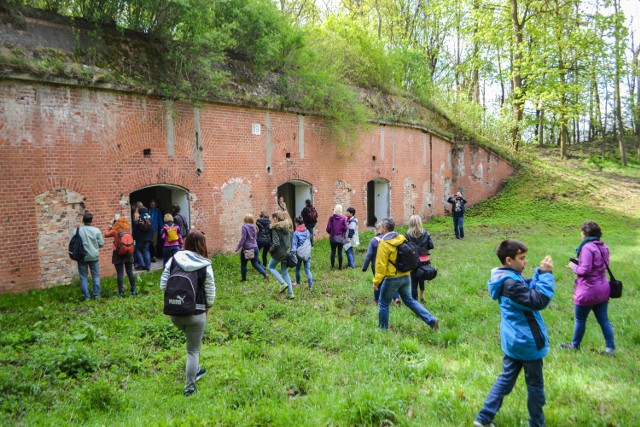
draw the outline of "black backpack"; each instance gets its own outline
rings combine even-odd
[[[190,271],[184,271],[173,258],[170,270],[170,275],[167,281],[164,293],[164,314],[176,316],[186,316],[204,313],[206,308],[205,299],[204,287],[199,284],[200,282],[204,283],[203,276],[206,272],[206,267],[198,270]]]
[[[82,239],[79,234],[79,226],[74,234],[71,239],[68,248],[70,259],[81,262],[85,260],[86,252],[84,248]]]
[[[143,231],[143,232],[147,231],[152,230],[153,227],[151,217],[148,213],[147,213],[140,215],[137,225],[139,230]]]
[[[395,264],[390,261],[396,268],[400,272],[409,272],[413,270],[418,267],[419,261],[418,248],[415,244],[408,241],[405,241],[397,247],[397,256]]]

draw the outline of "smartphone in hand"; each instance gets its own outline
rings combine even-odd
[[[578,259],[574,257],[573,257],[568,260],[572,263],[576,264],[577,265],[579,264]]]

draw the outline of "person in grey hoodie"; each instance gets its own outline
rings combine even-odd
[[[99,249],[104,246],[104,239],[101,231],[97,228],[91,225],[94,216],[89,212],[85,212],[83,216],[83,226],[79,227],[79,236],[81,237],[86,254],[83,261],[78,261],[78,268],[80,280],[80,286],[84,301],[91,299],[88,288],[88,269],[90,269],[93,283],[93,298],[99,298],[101,293],[99,265]]]
[[[197,392],[196,383],[207,371],[199,367],[199,355],[206,322],[206,316],[215,299],[216,291],[211,261],[208,257],[205,235],[201,232],[196,230],[191,230],[184,241],[184,250],[175,254],[167,263],[160,279],[160,290],[165,291],[174,262],[185,271],[198,271],[198,286],[205,291],[197,294],[204,300],[200,301],[196,300],[196,313],[189,316],[171,316],[172,323],[186,335],[187,354],[186,371],[186,386],[184,391],[185,397]]]

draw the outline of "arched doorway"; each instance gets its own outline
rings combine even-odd
[[[283,196],[286,204],[288,212],[292,219],[299,215],[305,206],[305,201],[308,199],[313,202],[313,190],[311,184],[298,180],[290,180],[278,186],[276,197]]]
[[[131,206],[134,206],[136,202],[141,201],[147,209],[152,199],[157,201],[157,207],[162,211],[163,215],[171,212],[171,205],[177,203],[181,208],[180,212],[185,218],[190,226],[191,224],[188,191],[181,187],[169,185],[156,185],[140,188],[130,193],[129,201]]]
[[[390,214],[390,200],[389,181],[382,178],[378,178],[367,182],[367,226],[375,226],[376,221],[389,216]]]

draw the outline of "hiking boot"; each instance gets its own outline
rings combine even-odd
[[[477,420],[474,420],[474,427],[494,427],[496,426],[492,423],[487,423],[485,424]]]
[[[280,286],[279,293],[283,293],[284,291],[288,289],[288,285],[286,284],[284,284]]]
[[[431,325],[429,326],[431,327],[433,331],[438,331],[439,329],[439,321],[436,319],[434,323]]]
[[[195,380],[195,381],[199,381],[206,373],[206,369],[202,368],[200,369],[199,369],[196,375]]]
[[[190,386],[185,388],[184,393],[185,397],[188,397],[197,392],[197,388],[194,386]]]
[[[574,346],[573,343],[569,342],[570,343],[564,343],[560,344],[560,348],[563,349],[571,350],[575,351],[579,350],[579,346]]]
[[[292,300],[295,299],[295,298],[294,294],[287,294],[286,299]]]

